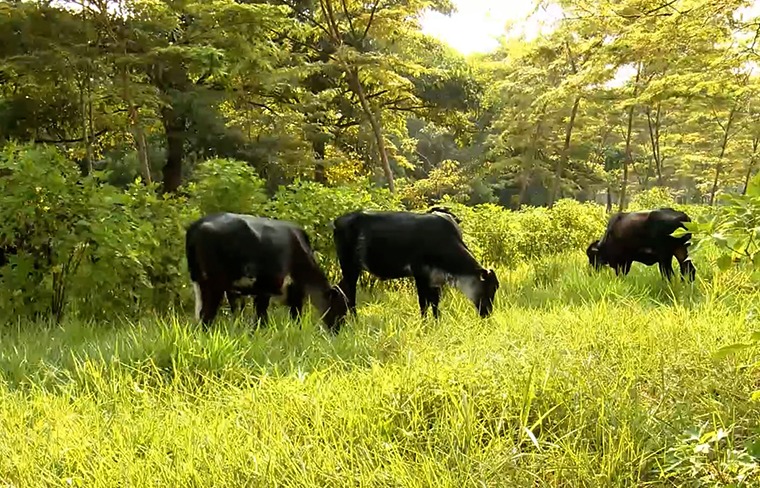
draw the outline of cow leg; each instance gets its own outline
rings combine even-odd
[[[348,300],[349,309],[355,317],[356,315],[356,302],[357,284],[359,277],[359,273],[347,272],[343,271],[343,276],[339,284],[340,287],[346,296]]]
[[[686,276],[688,276],[689,281],[694,281],[696,276],[696,269],[691,259],[688,255],[688,251],[686,247],[681,247],[676,249],[674,254],[679,263],[682,280]]]
[[[661,274],[666,280],[670,281],[673,277],[674,273],[672,266],[672,256],[668,255],[667,259],[661,258],[659,265],[659,269]]]
[[[260,294],[255,296],[254,301],[256,312],[256,314],[262,325],[266,325],[268,322],[268,308],[270,300],[270,296],[266,294]]]
[[[236,315],[240,313],[243,309],[245,304],[242,295],[236,292],[232,291],[227,291],[226,296],[231,309],[232,313]]]
[[[427,283],[427,278],[422,276],[415,276],[415,283],[418,296],[419,305],[421,316],[424,317],[427,311],[429,305],[428,296],[430,287]]]
[[[431,287],[430,289],[429,302],[431,303],[433,316],[437,319],[439,318],[439,305],[441,294],[441,287]]]
[[[215,318],[224,295],[224,290],[220,287],[209,283],[200,284],[200,292],[202,299],[201,304],[200,317],[205,328],[207,327],[212,323]]]
[[[287,288],[287,295],[286,302],[290,309],[290,315],[291,319],[296,320],[300,319],[305,296],[305,292],[303,288],[295,283],[291,283]]]

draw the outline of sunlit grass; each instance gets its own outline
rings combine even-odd
[[[248,314],[237,322],[226,316],[209,332],[197,328],[187,316],[147,317],[138,322],[88,323],[73,320],[60,327],[37,324],[7,324],[0,338],[0,486],[432,486],[677,486],[712,477],[716,484],[737,480],[734,464],[700,458],[678,465],[669,449],[683,447],[686,430],[724,428],[736,450],[757,436],[760,414],[748,398],[759,378],[737,360],[714,361],[710,356],[721,345],[742,340],[756,327],[752,318],[760,297],[748,272],[715,274],[702,263],[697,284],[663,282],[655,269],[636,265],[628,278],[616,278],[612,272],[590,273],[581,254],[554,257],[500,272],[501,288],[494,316],[480,321],[471,305],[453,290],[444,294],[441,320],[420,319],[413,290],[360,296],[359,316],[334,338],[310,315],[299,325],[288,320],[285,308],[277,308],[270,326],[256,331]]]

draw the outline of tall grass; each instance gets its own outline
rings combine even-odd
[[[591,274],[580,251],[499,270],[501,286],[494,316],[480,321],[471,305],[456,291],[445,292],[440,320],[420,319],[412,286],[399,291],[363,293],[358,314],[336,338],[323,331],[314,317],[307,316],[300,326],[288,320],[285,308],[276,309],[270,327],[255,330],[249,315],[236,321],[225,315],[209,332],[198,329],[186,315],[146,317],[137,322],[92,323],[72,321],[59,327],[30,323],[6,324],[0,338],[0,486],[363,486],[443,487],[570,486],[711,486],[759,482],[755,444],[760,414],[748,399],[759,378],[738,359],[714,361],[711,354],[723,344],[744,339],[753,328],[759,294],[748,271],[736,270],[716,275],[701,261],[697,284],[664,283],[655,269],[636,265],[627,278],[616,278],[611,271]],[[699,435],[724,429],[713,444]]]

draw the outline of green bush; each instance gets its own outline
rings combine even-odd
[[[527,207],[515,212],[493,204],[483,204],[473,207],[453,204],[449,207],[461,218],[465,241],[477,258],[490,265],[499,265],[511,267],[525,260],[539,258],[572,250],[583,250],[592,241],[598,238],[604,230],[606,215],[602,206],[565,199],[557,202],[553,208]]]
[[[69,286],[91,243],[93,220],[90,216],[102,207],[102,200],[97,196],[99,189],[94,177],[79,181],[79,168],[51,147],[8,145],[0,156],[0,194],[2,198],[0,205],[0,246],[7,249],[16,248],[16,253],[8,256],[9,263],[2,270],[2,286],[0,290],[0,301],[5,309],[16,315],[33,314],[51,314],[59,320],[63,315]]]
[[[148,187],[136,182],[123,191],[102,182],[99,175],[81,178],[78,167],[53,148],[37,146],[10,146],[0,155],[0,170],[6,176],[0,177],[0,246],[16,248],[16,253],[9,256],[9,264],[3,267],[0,290],[0,305],[3,311],[14,316],[49,315],[60,320],[68,304],[87,316],[121,315],[137,313],[143,308],[164,308],[178,303],[183,295],[180,291],[187,287],[184,251],[184,227],[200,213],[185,198],[160,196],[156,185]]]
[[[257,175],[254,169],[244,162],[226,159],[212,159],[201,163],[196,170],[192,181],[188,186],[188,193],[203,215],[224,211],[229,212],[251,214],[257,214],[261,212],[268,199],[265,189],[265,181]]]
[[[677,206],[674,191],[668,188],[660,187],[655,187],[650,189],[640,192],[633,196],[628,207],[628,211],[650,210],[658,208],[667,207],[675,208]]]
[[[337,268],[337,261],[332,232],[332,221],[339,216],[352,211],[364,209],[401,209],[400,202],[387,190],[373,187],[368,184],[360,185],[348,185],[332,188],[313,182],[299,182],[286,187],[281,187],[272,200],[264,207],[263,216],[291,221],[301,225],[309,236],[321,265],[334,274]]]
[[[126,191],[111,199],[114,209],[99,221],[94,238],[98,245],[93,250],[94,259],[83,266],[78,281],[81,285],[78,295],[81,299],[80,309],[88,315],[98,315],[105,310],[119,310],[137,313],[141,308],[160,309],[177,306],[190,297],[184,250],[185,229],[189,223],[198,218],[201,214],[185,197],[160,195],[157,185],[147,186],[134,182]]]

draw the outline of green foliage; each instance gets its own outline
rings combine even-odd
[[[631,211],[644,210],[650,210],[668,207],[673,208],[677,207],[674,192],[670,189],[663,187],[656,187],[638,193],[633,196],[628,206],[627,210]]]
[[[465,202],[470,190],[469,183],[458,162],[450,160],[444,160],[430,172],[427,178],[417,180],[410,184],[401,187],[399,193],[404,203],[411,208],[422,208],[437,202],[447,196],[450,201],[459,202]]]
[[[321,264],[335,271],[337,262],[332,233],[332,221],[342,214],[363,209],[401,209],[398,200],[385,189],[380,189],[367,184],[357,184],[331,188],[312,182],[300,182],[280,189],[262,211],[265,216],[291,221],[301,225],[309,236]]]
[[[9,146],[3,153],[0,169],[6,175],[0,178],[0,215],[3,223],[0,227],[0,246],[18,250],[7,258],[9,262],[2,270],[0,301],[4,313],[15,317],[33,314],[50,314],[59,321],[70,302],[85,316],[129,315],[145,307],[165,308],[181,301],[186,272],[183,251],[185,226],[200,213],[180,196],[160,196],[155,185],[147,187],[137,181],[124,192],[97,180],[95,176],[82,178],[77,167],[54,149],[34,146],[23,147]]]
[[[62,317],[67,299],[68,287],[92,241],[93,227],[98,224],[88,217],[103,203],[97,197],[97,186],[92,178],[80,182],[78,168],[52,147],[22,147],[8,144],[0,157],[0,194],[2,198],[0,205],[0,248],[16,249],[16,253],[8,257],[8,263],[2,270],[3,285],[0,289],[0,301],[13,313],[18,315],[44,313],[50,313],[58,319]]]
[[[196,169],[194,176],[194,182],[187,191],[203,215],[219,212],[227,212],[251,214],[257,214],[268,199],[265,189],[265,181],[258,176],[253,168],[244,162],[224,159],[214,159],[202,162]]]
[[[181,309],[191,298],[187,275],[184,241],[186,226],[201,215],[197,208],[187,198],[176,195],[161,195],[157,185],[146,186],[137,181],[127,188],[126,192],[112,198],[110,207],[104,209],[94,238],[97,245],[92,252],[93,260],[83,266],[77,280],[79,285],[76,296],[79,300],[77,307],[82,315],[99,317],[116,312],[129,316],[147,310]]]
[[[743,482],[756,478],[760,465],[760,444],[755,440],[748,440],[737,439],[731,429],[718,428],[717,430],[707,430],[704,425],[686,432],[678,444],[668,450],[665,469],[663,475],[664,479],[680,479],[687,478],[705,484],[722,485],[729,480],[736,481],[728,486],[743,486]]]
[[[719,197],[720,205],[714,213],[702,215],[687,226],[688,231],[693,233],[698,244],[709,242],[717,246],[722,251],[715,263],[723,270],[728,269],[736,261],[744,261],[753,266],[760,266],[760,178],[755,178],[749,186],[746,195],[723,194]],[[684,232],[678,231],[673,235],[680,235]]]
[[[593,204],[587,204],[565,199],[557,202],[553,208],[525,208],[518,211],[511,211],[493,204],[482,204],[471,208],[460,205],[451,206],[461,219],[466,241],[477,257],[491,263],[512,267],[523,261],[566,252],[572,249],[585,249],[588,244],[602,235],[606,222],[606,217],[603,207]]]

